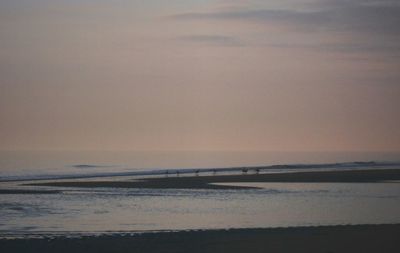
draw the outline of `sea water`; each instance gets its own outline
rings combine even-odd
[[[133,233],[147,231],[201,229],[214,229],[303,226],[358,224],[400,223],[400,182],[380,182],[378,183],[259,183],[247,185],[260,187],[260,189],[234,190],[182,189],[132,189],[110,188],[60,188],[60,194],[0,194],[0,237],[22,237],[116,233]],[[133,171],[149,171],[170,168],[200,168],[240,166],[254,166],[280,164],[294,164],[341,163],[336,166],[328,166],[324,169],[335,170],[346,169],[351,165],[357,169],[386,168],[385,164],[392,164],[389,168],[399,168],[397,154],[335,153],[285,153],[246,153],[242,154],[220,153],[154,153],[117,153],[76,152],[66,153],[53,152],[33,153],[1,153],[1,180],[0,189],[21,188],[21,184],[32,182],[37,178],[50,177],[59,178],[66,175],[89,175],[94,176],[106,173],[129,173]],[[355,161],[366,162],[373,160],[381,162],[371,163],[350,163]],[[119,181],[124,178],[132,179],[132,176],[118,176]],[[9,181],[14,179],[25,179],[30,181]],[[311,168],[311,170],[321,170],[325,167]],[[50,187],[36,187],[40,189],[55,189]]]

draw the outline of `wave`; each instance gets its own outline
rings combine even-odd
[[[90,168],[104,168],[111,167],[113,166],[104,165],[100,165],[84,164],[79,164],[75,165],[72,165],[72,167],[77,168],[83,169]]]
[[[355,161],[357,162],[335,163],[309,164],[287,164],[277,165],[255,166],[228,167],[224,168],[182,168],[156,169],[142,170],[132,169],[132,171],[118,172],[101,172],[85,173],[63,174],[44,174],[32,175],[10,176],[4,176],[0,177],[0,182],[15,181],[47,180],[52,179],[67,179],[90,178],[104,177],[127,176],[145,176],[170,175],[210,173],[216,174],[219,173],[236,173],[234,172],[252,173],[281,172],[297,170],[334,170],[357,169],[371,169],[397,167],[400,167],[400,162],[378,162],[374,161],[364,162]],[[86,168],[113,167],[111,166],[78,164],[73,166],[77,168]]]

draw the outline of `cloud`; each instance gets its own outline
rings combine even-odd
[[[247,6],[226,10],[217,10],[206,12],[192,12],[180,13],[170,18],[180,21],[210,21],[214,22],[219,20],[246,23],[264,24],[282,29],[282,35],[264,36],[265,41],[260,40],[263,36],[256,35],[249,33],[248,36],[256,36],[252,38],[246,38],[247,43],[268,46],[286,48],[300,48],[313,50],[332,51],[344,53],[382,53],[396,57],[400,56],[400,1],[386,0],[322,0],[305,3],[301,6],[281,8],[254,7],[250,2]],[[190,39],[194,40],[224,41],[222,38],[214,38],[200,37]],[[287,34],[291,34],[289,38],[295,36],[293,41],[288,40]],[[328,38],[333,38],[330,42]]]
[[[354,53],[361,53],[365,52],[374,53],[380,53],[380,54],[384,53],[391,56],[391,57],[395,57],[400,58],[400,49],[399,45],[390,43],[381,43],[377,42],[373,43],[357,43],[353,42],[347,43],[340,42],[332,43],[293,43],[284,42],[280,43],[269,43],[266,45],[270,47],[283,48],[299,48],[307,50],[316,50],[328,52]]]
[[[181,39],[180,40],[189,42],[214,45],[227,46],[243,46],[243,43],[238,39],[234,37],[229,36],[215,35],[191,35],[189,36],[182,36],[177,39]]]
[[[249,9],[249,7],[238,10],[226,11],[204,12],[192,12],[182,13],[172,16],[177,20],[239,20],[253,22],[260,22],[273,23],[292,27],[319,31],[323,30],[332,31],[340,31],[363,32],[378,34],[383,34],[400,35],[400,4],[395,1],[382,1],[360,0],[347,1],[337,0],[330,0],[307,5],[309,9]]]
[[[312,24],[316,22],[325,21],[326,17],[320,12],[301,12],[290,10],[252,10],[232,11],[218,12],[196,13],[197,12],[179,14],[174,16],[175,19],[182,20],[190,20],[213,19],[231,19],[244,20],[256,22],[284,22],[291,23],[291,22],[299,24],[299,23]]]

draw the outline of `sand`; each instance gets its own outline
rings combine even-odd
[[[96,237],[70,238],[60,237],[53,239],[28,239],[0,240],[0,251],[9,253],[18,252],[45,252],[71,252],[78,253],[83,252],[87,253],[94,252],[102,253],[107,252],[138,252],[142,253],[163,252],[189,252],[193,253],[200,252],[228,252],[232,253],[241,252],[265,252],[328,253],[355,253],[359,252],[366,253],[374,252],[379,253],[400,252],[400,225],[356,225],[352,226],[331,226],[287,228],[245,229],[221,230],[191,231],[155,233],[147,233],[139,235],[108,235]]]
[[[149,178],[136,181],[57,181],[45,183],[36,183],[30,185],[49,186],[74,187],[103,187],[126,188],[153,188],[160,189],[169,188],[192,189],[241,189],[250,187],[245,187],[221,185],[214,185],[211,183],[234,182],[333,182],[346,182],[350,183],[369,182],[377,182],[387,180],[400,180],[400,169],[378,169],[373,170],[360,170],[338,171],[302,172],[263,174],[233,175],[197,176],[174,177],[154,178]]]
[[[54,190],[36,190],[18,189],[0,189],[0,194],[54,194],[59,193],[62,191]]]
[[[79,238],[69,238],[63,237],[39,239],[18,239],[10,240],[0,239],[0,252],[72,252],[76,253],[83,252],[142,252],[233,252],[305,252],[309,253],[360,252],[366,253],[373,252],[400,252],[400,224],[395,225],[361,225],[279,228],[243,229],[147,233],[136,235],[128,235],[118,234],[114,235],[90,236]],[[239,187],[213,185],[209,183],[228,182],[376,182],[384,180],[400,180],[400,169],[387,169],[383,170],[364,170],[317,172],[304,172],[269,174],[199,176],[183,177],[148,178],[140,181],[58,181],[36,184],[49,186],[98,187],[158,188],[211,188],[218,189]]]

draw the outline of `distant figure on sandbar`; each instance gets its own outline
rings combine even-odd
[[[248,170],[247,168],[243,168],[242,171],[243,174],[247,174]]]
[[[213,169],[213,175],[216,175],[217,171],[216,169]]]
[[[261,169],[257,168],[255,170],[256,174],[259,174],[260,170]]]
[[[199,172],[201,171],[197,170],[195,172],[196,176],[199,176]]]

